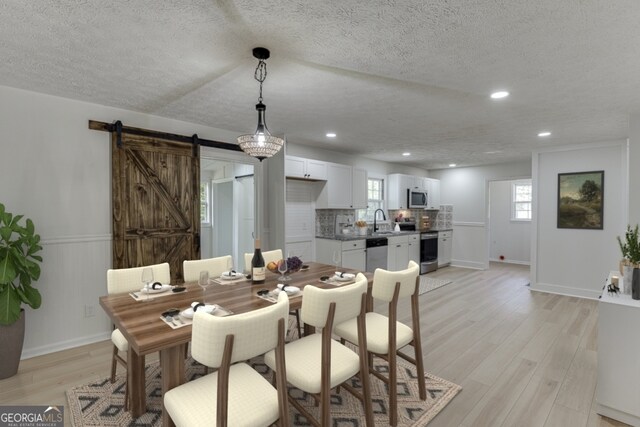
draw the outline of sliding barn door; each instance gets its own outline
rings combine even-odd
[[[166,262],[170,264],[172,280],[182,281],[182,264],[184,260],[199,259],[200,207],[199,182],[199,157],[191,144],[123,133],[121,147],[116,144],[116,133],[112,133],[112,191],[113,213],[113,268],[126,268]]]

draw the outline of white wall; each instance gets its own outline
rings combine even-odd
[[[595,298],[600,295],[604,281],[609,271],[617,269],[620,255],[615,236],[624,234],[627,222],[627,145],[626,141],[615,141],[597,144],[563,147],[533,153],[534,214],[532,248],[532,289],[556,293]],[[558,173],[589,171],[604,170],[604,226],[602,230],[557,229],[557,187]]]
[[[522,181],[514,180],[501,180],[489,182],[489,225],[490,261],[500,261],[500,256],[504,256],[504,262],[530,265],[531,237],[531,221],[511,221],[512,197],[512,184]]]
[[[452,265],[482,269],[488,268],[489,253],[487,220],[488,190],[489,182],[495,180],[526,178],[531,177],[531,162],[526,161],[476,167],[444,169],[430,171],[430,177],[440,179],[441,204],[453,204],[453,225],[454,233],[452,255]]]
[[[632,165],[635,167],[628,167],[629,196],[630,195],[628,208],[630,224],[640,224],[640,197],[637,196],[640,195],[640,169],[636,166],[640,164],[640,114],[631,114],[629,120],[629,142],[628,146],[629,152],[627,165]]]
[[[88,129],[89,119],[107,122],[122,120],[125,125],[187,135],[197,134],[202,138],[231,142],[235,140],[236,133],[140,113],[0,86],[0,200],[9,211],[32,218],[44,244],[41,279],[35,284],[44,297],[40,310],[26,309],[26,331],[23,358],[108,338],[111,326],[98,303],[98,297],[106,293],[106,271],[111,265],[111,218],[110,137],[108,133]],[[85,318],[85,305],[93,307],[96,316]]]

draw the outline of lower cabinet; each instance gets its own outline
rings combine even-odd
[[[366,271],[366,239],[344,241],[320,238],[316,238],[316,260],[321,263],[330,264],[335,264],[333,257],[334,252],[339,253],[339,266],[354,269],[362,272]]]
[[[451,264],[452,256],[452,231],[451,230],[447,231],[440,231],[438,234],[438,267],[446,266]]]
[[[420,234],[413,234],[408,236],[409,241],[408,242],[408,250],[409,260],[416,262],[418,264],[420,264]]]
[[[409,257],[409,240],[407,234],[402,236],[393,236],[388,238],[388,270],[395,271],[406,269],[408,265]]]
[[[631,299],[631,295],[625,294],[613,295],[608,293],[605,287],[598,304],[597,367],[598,373],[596,391],[597,413],[633,426],[640,426],[640,364],[639,360],[640,348],[640,337],[633,326],[640,324],[640,301]],[[620,276],[618,272],[612,271],[609,275],[606,285],[610,284],[612,274]]]

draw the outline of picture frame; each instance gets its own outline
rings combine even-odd
[[[597,171],[558,173],[557,224],[557,228],[576,229],[603,230],[604,184],[604,170]]]

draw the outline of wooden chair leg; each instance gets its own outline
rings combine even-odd
[[[415,357],[416,363],[417,372],[419,391],[419,395],[420,399],[424,401],[427,397],[426,392],[425,376],[423,360],[422,351],[422,347],[414,342]]]
[[[394,352],[389,355],[388,365],[389,367],[389,420],[390,426],[397,426],[398,419],[397,400],[397,356]]]
[[[303,336],[302,332],[302,328],[300,318],[299,310],[295,310],[295,315],[297,324],[298,334],[298,339],[301,339]]]
[[[111,383],[115,383],[115,378],[117,366],[117,359],[118,349],[114,344],[113,349],[112,357],[111,370],[111,380],[110,378]]]

